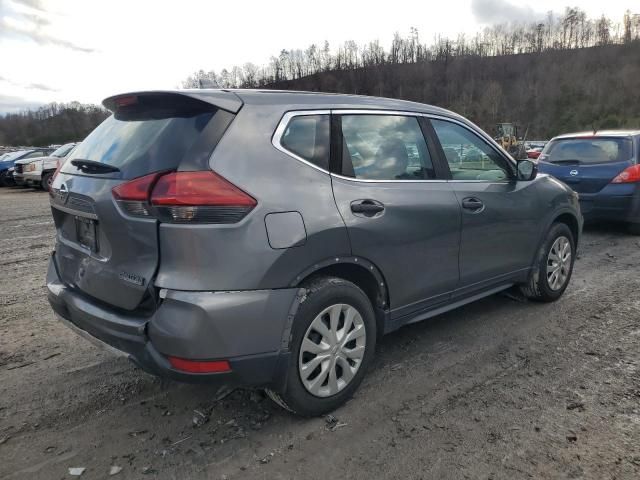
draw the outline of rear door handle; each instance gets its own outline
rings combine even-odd
[[[384,211],[384,206],[382,203],[372,200],[367,199],[365,200],[358,200],[351,203],[351,211],[356,214],[361,214],[367,216],[373,216],[380,212]]]
[[[481,212],[484,208],[484,203],[480,200],[474,197],[468,197],[462,200],[462,207],[467,210],[477,213]]]

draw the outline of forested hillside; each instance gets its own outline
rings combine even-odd
[[[199,70],[182,82],[184,87],[255,88],[293,89],[384,96],[429,103],[451,109],[470,118],[492,134],[496,122],[515,122],[528,129],[528,138],[548,138],[562,132],[595,128],[640,128],[640,15],[625,11],[618,21],[604,17],[590,18],[578,8],[567,8],[561,16],[549,14],[545,20],[527,23],[494,25],[472,36],[461,35],[454,39],[438,37],[430,44],[422,42],[418,31],[412,27],[408,36],[395,35],[389,49],[384,48],[377,39],[361,46],[350,39],[334,49],[326,42],[303,49],[283,50],[263,67],[248,63],[218,72]],[[82,139],[109,114],[100,107],[73,102],[68,104],[51,104],[35,110],[0,117],[0,145],[44,145]]]
[[[631,127],[640,128],[640,40],[629,44],[597,47],[574,50],[549,51],[544,53],[489,57],[459,57],[413,64],[395,64],[361,68],[348,71],[323,72],[299,79],[274,83],[273,88],[353,93],[407,99],[436,105],[451,109],[471,119],[492,134],[496,122],[513,121],[530,128],[528,138],[548,138],[557,134],[576,130]]]
[[[0,116],[0,145],[27,146],[43,146],[81,140],[108,116],[108,112],[101,107],[94,105],[84,105],[77,102],[72,102],[68,104],[52,103],[36,110]]]
[[[549,15],[543,22],[495,25],[471,37],[460,35],[457,39],[439,38],[430,45],[421,42],[417,30],[413,29],[408,37],[395,36],[388,51],[377,40],[362,46],[348,40],[335,51],[326,43],[322,46],[312,45],[306,49],[283,50],[263,67],[250,64],[220,71],[197,71],[184,82],[184,86],[212,85],[222,87],[293,89],[384,96],[424,102],[451,109],[470,118],[492,134],[496,122],[516,122],[529,129],[529,138],[546,138],[567,131],[596,128],[640,127],[640,16],[626,12],[618,22],[605,17],[591,19],[579,8],[567,8],[562,16]]]

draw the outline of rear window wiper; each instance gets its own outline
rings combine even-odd
[[[564,160],[548,160],[549,163],[558,164],[576,165],[580,165],[582,161],[575,159],[568,159]]]
[[[91,174],[96,174],[109,173],[120,172],[120,169],[114,166],[95,161],[84,159],[74,159],[70,163],[76,167],[84,173]]]

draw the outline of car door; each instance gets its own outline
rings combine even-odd
[[[368,260],[379,268],[386,281],[389,294],[393,320],[447,300],[459,281],[458,263],[460,224],[460,212],[454,191],[445,180],[436,178],[438,167],[433,161],[434,155],[426,143],[419,116],[380,112],[332,111],[332,181],[335,201],[347,227],[353,254]]]
[[[455,295],[466,295],[474,291],[525,278],[531,266],[539,237],[538,198],[534,182],[516,181],[515,165],[480,132],[468,125],[451,119],[431,118],[430,122],[439,141],[439,152],[446,160],[450,174],[450,184],[460,205],[462,224],[460,250],[460,283]]]

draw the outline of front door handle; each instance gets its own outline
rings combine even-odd
[[[469,210],[474,213],[478,213],[484,210],[484,203],[480,200],[474,197],[468,197],[462,200],[462,207],[467,210]]]
[[[372,200],[367,199],[365,200],[361,200],[355,201],[351,203],[351,211],[356,214],[361,214],[367,216],[373,216],[383,211],[384,211],[384,206],[382,203]]]

